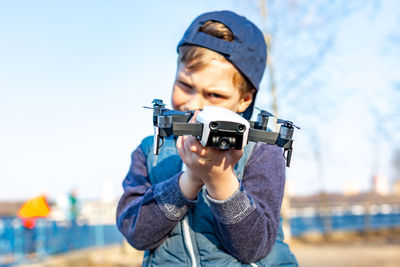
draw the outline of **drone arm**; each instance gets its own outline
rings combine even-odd
[[[202,123],[188,123],[176,122],[172,124],[172,134],[178,136],[188,135],[195,136],[200,136],[202,135],[203,125]]]
[[[276,140],[278,139],[278,133],[274,132],[267,131],[263,130],[253,129],[255,128],[250,128],[249,130],[249,134],[248,141],[255,142],[260,142],[273,145],[276,144]]]
[[[286,166],[290,168],[290,164],[293,150],[292,147],[293,140],[282,139],[280,135],[280,133],[272,132],[250,128],[249,131],[249,136],[248,141],[256,142],[260,142],[273,145],[278,145],[279,147],[283,147],[284,149],[283,155],[286,160]]]

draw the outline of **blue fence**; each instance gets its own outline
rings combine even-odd
[[[12,266],[18,263],[28,262],[31,258],[27,256],[33,253],[38,260],[43,259],[47,256],[91,247],[98,247],[108,245],[122,243],[122,236],[114,225],[89,225],[85,224],[81,225],[55,222],[46,220],[39,220],[35,228],[31,230],[24,228],[21,224],[20,220],[16,218],[0,218],[0,267]],[[293,236],[299,236],[310,231],[317,231],[323,233],[331,231],[355,231],[373,229],[400,227],[400,213],[392,213],[390,214],[360,215],[344,215],[301,217],[293,217],[290,221],[291,230]]]
[[[63,223],[45,220],[38,220],[35,228],[29,229],[22,226],[20,220],[15,218],[2,218],[0,221],[0,266],[9,266],[28,261],[27,255],[34,253],[37,259],[42,259],[49,255],[68,252],[74,250],[92,247],[98,247],[108,245],[122,243],[122,236],[114,225],[90,225],[84,224],[80,225],[76,224],[63,222]]]
[[[374,230],[389,228],[400,227],[400,213],[393,213],[389,214],[360,215],[350,215],[352,214],[344,215],[318,216],[306,217],[294,217],[290,219],[290,223],[291,231],[293,236],[299,236],[310,231],[315,231],[323,233],[334,231],[351,231]]]

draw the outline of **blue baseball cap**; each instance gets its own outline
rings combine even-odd
[[[242,115],[245,119],[250,119],[253,111],[255,100],[266,65],[267,53],[267,46],[263,34],[257,26],[243,16],[241,16],[231,11],[216,11],[202,14],[195,19],[186,31],[177,48],[179,53],[179,48],[184,45],[194,45],[206,48],[214,51],[222,55],[236,67],[251,83],[256,90],[253,96],[253,100],[251,104]],[[227,41],[200,31],[199,30],[204,23],[211,20],[222,23],[233,32],[233,41]]]

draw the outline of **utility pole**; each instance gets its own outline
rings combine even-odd
[[[273,113],[276,117],[279,117],[278,103],[277,92],[276,80],[273,63],[272,57],[270,52],[272,47],[272,34],[268,30],[268,17],[267,0],[259,0],[259,6],[260,12],[264,22],[263,33],[267,46],[267,67],[269,75],[269,90],[271,97]],[[283,221],[283,229],[285,236],[285,241],[290,242],[291,238],[290,217],[289,219],[290,205],[290,200],[288,196],[287,188],[285,185],[285,190],[281,207],[281,214]],[[277,124],[274,125],[275,130],[277,130]]]

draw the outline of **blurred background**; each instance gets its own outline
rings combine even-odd
[[[152,134],[152,112],[143,108],[155,98],[163,99],[170,106],[170,95],[176,69],[176,46],[188,26],[197,15],[207,11],[228,9],[245,16],[261,28],[268,44],[268,65],[256,103],[257,107],[268,110],[278,117],[291,120],[302,128],[295,133],[294,152],[291,167],[287,169],[286,193],[282,213],[285,220],[286,237],[302,266],[398,266],[400,256],[400,3],[394,0],[346,1],[250,0],[154,1],[5,1],[0,2],[0,266],[34,265],[39,266],[133,266],[140,263],[141,255],[126,245],[114,225],[117,201],[122,192],[121,183],[129,168],[131,153],[145,136]]]

